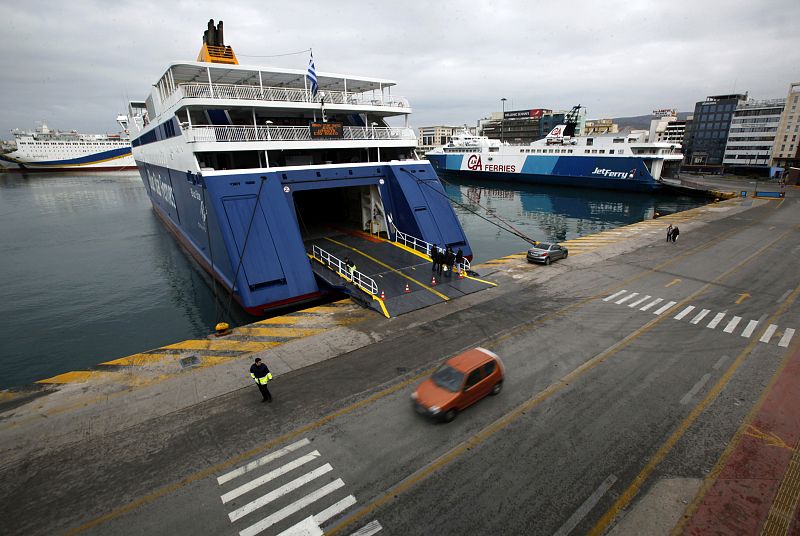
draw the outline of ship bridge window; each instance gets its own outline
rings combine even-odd
[[[498,152],[499,148],[497,147],[490,147],[489,150],[489,152]]]
[[[613,143],[623,143],[625,142],[625,138],[614,138],[613,141]]]

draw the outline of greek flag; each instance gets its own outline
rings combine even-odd
[[[309,81],[311,85],[311,91],[313,96],[316,97],[318,92],[318,86],[313,57],[313,53],[312,53],[309,60],[308,69],[306,77]]]

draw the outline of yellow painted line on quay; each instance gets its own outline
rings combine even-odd
[[[299,316],[290,316],[285,316],[270,318],[256,322],[249,325],[271,325],[275,324],[280,325],[286,325],[299,323],[303,322],[304,318]]]
[[[264,350],[272,347],[280,343],[272,342],[240,341],[221,339],[198,339],[196,340],[189,340],[162,347],[162,349],[193,350],[232,351],[237,351],[245,353],[256,352]]]
[[[331,242],[351,250],[385,268],[411,281],[441,298],[445,301],[449,301],[449,298],[445,295],[437,291],[430,287],[390,266],[358,249],[347,245],[343,243],[327,237],[325,239]]]
[[[61,384],[84,383],[92,379],[107,379],[115,377],[116,373],[109,371],[94,371],[81,370],[77,371],[70,371],[53,377],[40,380],[35,383],[42,384]]]
[[[350,406],[341,409],[322,418],[252,449],[240,455],[188,476],[181,480],[158,489],[108,513],[87,522],[67,532],[69,536],[78,534],[96,526],[112,520],[126,513],[176,491],[194,482],[210,476],[301,435],[314,430],[341,416],[347,415],[357,409],[391,394],[432,373],[435,366],[397,385],[388,388]],[[578,301],[555,312],[516,327],[493,339],[495,344],[503,341],[519,333],[532,329],[540,324],[559,317],[589,302],[600,298],[648,275],[659,271],[667,266],[706,248],[710,245],[736,233],[742,229],[733,229],[669,259],[650,269],[642,272],[604,290],[597,294]],[[758,222],[753,222],[743,227],[745,229],[753,226]],[[106,395],[96,399],[106,399]]]
[[[174,358],[176,354],[166,353],[139,353],[124,357],[101,363],[103,365],[134,366],[138,366],[150,364],[169,358]]]
[[[243,335],[263,337],[270,337],[268,336],[287,338],[302,338],[318,334],[330,330],[327,328],[302,328],[280,327],[241,327],[235,329],[235,333]]]

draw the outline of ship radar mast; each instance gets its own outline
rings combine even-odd
[[[214,20],[210,19],[208,23],[208,27],[203,36],[203,44],[197,59],[198,62],[221,63],[238,65],[238,61],[231,47],[224,44],[223,26],[223,21],[219,21],[218,25],[214,27]]]

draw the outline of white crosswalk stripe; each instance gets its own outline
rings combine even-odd
[[[677,302],[673,301],[669,301],[669,302],[653,312],[653,314],[658,315],[662,314],[664,312],[669,309],[677,303]]]
[[[750,320],[745,328],[741,334],[742,338],[743,337],[749,338],[750,337],[757,326],[759,322],[760,321],[754,320]]]
[[[376,519],[350,535],[351,536],[372,536],[381,530],[382,530],[382,526]]]
[[[691,321],[690,323],[695,325],[699,323],[710,311],[709,309],[702,309]]]
[[[783,335],[779,341],[778,346],[783,347],[788,347],[789,344],[795,332],[795,330],[791,328],[786,328]]]
[[[725,316],[726,313],[719,313],[715,315],[715,316],[707,326],[707,328],[714,329],[717,327],[717,326]]]
[[[778,326],[774,324],[770,324],[762,336],[759,340],[760,342],[765,343],[769,343],[770,340],[772,336],[775,332],[777,330]]]
[[[612,300],[628,291],[626,290],[621,290],[607,297],[602,300],[607,302]]]
[[[227,513],[231,523],[239,525],[236,529],[241,536],[254,536],[280,533],[279,536],[319,536],[323,534],[322,525],[358,503],[356,498],[344,490],[345,482],[335,476],[333,467],[329,462],[317,467],[322,455],[318,450],[311,450],[309,439],[303,439],[250,462],[218,477],[217,481],[221,491],[220,499],[224,505],[237,499],[246,501],[234,503],[238,507]],[[321,511],[313,506],[319,504],[326,507]],[[251,479],[245,483],[241,481],[244,475]],[[375,521],[378,528],[375,532],[383,528]],[[240,478],[239,485],[232,482]],[[294,459],[286,459],[293,453]],[[267,511],[257,517],[259,511]]]
[[[695,309],[695,306],[687,306],[686,308],[681,311],[681,312],[674,316],[674,319],[679,320],[681,320]]]
[[[734,316],[728,323],[726,327],[722,330],[727,333],[732,333],[735,329],[739,323],[741,319],[742,318],[738,316]]]

